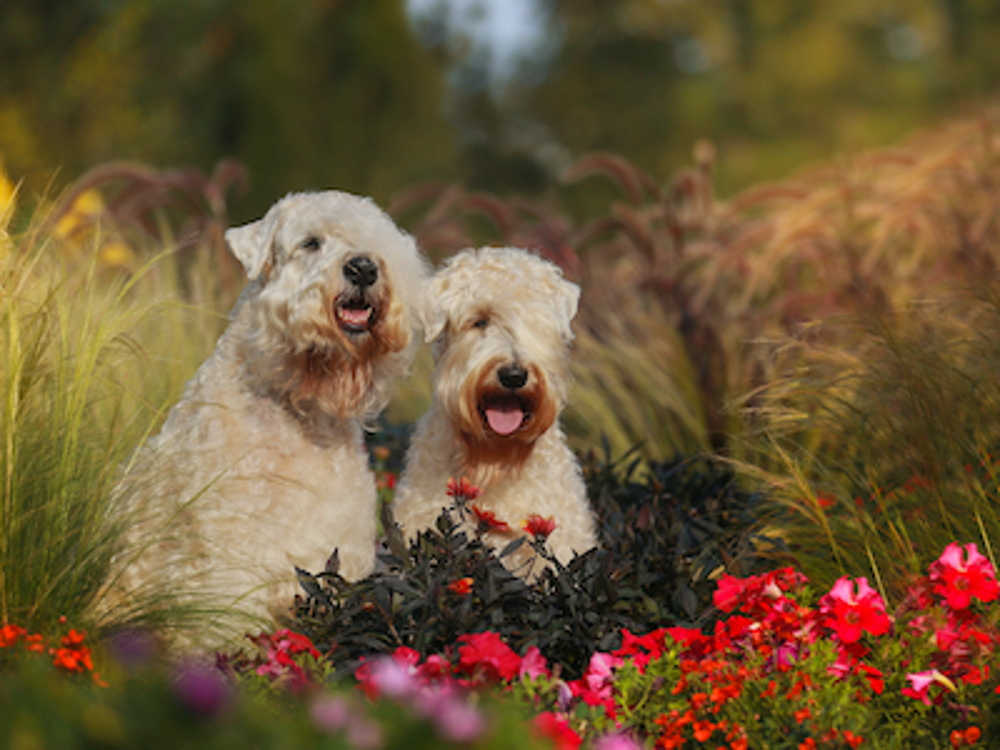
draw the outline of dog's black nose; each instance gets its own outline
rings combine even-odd
[[[378,266],[373,260],[366,256],[356,256],[345,263],[343,267],[343,273],[346,279],[353,284],[361,288],[365,288],[374,284],[378,277]]]
[[[521,366],[516,364],[512,364],[503,367],[498,371],[498,375],[501,385],[506,388],[511,390],[515,390],[523,387],[527,381],[528,377],[528,373],[526,369]]]

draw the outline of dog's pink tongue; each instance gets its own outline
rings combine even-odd
[[[363,326],[367,324],[371,314],[371,308],[351,308],[345,307],[340,309],[340,318],[347,324],[355,326]]]
[[[487,421],[491,429],[498,434],[503,435],[508,435],[516,431],[522,424],[524,417],[524,412],[519,408],[515,406],[509,408],[501,407],[492,407],[485,410]]]

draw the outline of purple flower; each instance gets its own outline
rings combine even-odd
[[[233,691],[231,685],[222,673],[216,667],[197,661],[189,661],[178,665],[173,678],[173,691],[181,703],[194,713],[204,716],[214,716],[227,707],[231,700]]]
[[[345,699],[339,696],[323,695],[314,701],[310,707],[310,715],[315,726],[321,731],[330,733],[342,730],[347,726],[351,714],[350,707]]]
[[[136,628],[129,628],[115,633],[108,639],[107,644],[112,657],[127,670],[135,670],[147,666],[156,659],[160,651],[160,645],[155,636],[144,630]]]

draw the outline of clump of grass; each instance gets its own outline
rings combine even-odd
[[[710,143],[697,144],[693,164],[663,181],[614,154],[586,155],[565,174],[566,188],[535,204],[465,191],[455,186],[426,186],[400,195],[393,208],[433,255],[446,255],[465,245],[488,242],[526,246],[555,261],[584,288],[578,334],[576,401],[586,405],[586,419],[573,421],[584,440],[606,423],[615,453],[624,453],[641,437],[646,458],[664,457],[699,444],[730,453],[742,428],[728,407],[749,392],[785,374],[786,360],[774,357],[774,345],[816,321],[846,315],[890,317],[928,299],[950,300],[953,288],[992,275],[1000,265],[1000,225],[995,218],[1000,208],[1000,110],[992,109],[932,133],[917,136],[900,147],[859,154],[812,168],[781,182],[753,187],[727,200],[714,194],[715,153]],[[659,415],[652,419],[645,409],[623,409],[621,395],[638,387],[659,389],[641,396]],[[644,368],[673,372],[673,377],[649,378]],[[645,364],[630,353],[645,350]]]
[[[56,240],[40,209],[24,233],[7,237],[0,249],[0,584],[0,619],[43,631],[62,616],[84,623],[106,576],[122,520],[114,516],[111,498],[124,461],[156,424],[193,369],[187,357],[175,362],[157,356],[157,352],[183,350],[193,359],[200,358],[199,342],[216,334],[219,327],[211,315],[198,314],[178,296],[175,273],[167,257],[154,258],[129,274],[102,263],[100,230],[70,249]],[[201,325],[191,326],[193,314]]]
[[[839,575],[866,576],[877,582],[888,599],[901,597],[908,583],[950,542],[976,542],[996,565],[995,545],[1000,538],[1000,378],[1000,299],[987,294],[947,305],[934,305],[891,320],[843,321],[827,325],[841,329],[833,338],[853,341],[849,349],[798,341],[800,368],[795,374],[773,382],[754,395],[748,411],[754,428],[745,440],[745,475],[766,487],[769,527],[784,538],[796,563],[819,585],[830,585]]]

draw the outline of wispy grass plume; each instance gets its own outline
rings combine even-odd
[[[1000,311],[997,299],[982,295],[963,304],[935,305],[891,320],[873,319],[854,327],[852,348],[809,347],[802,343],[803,365],[795,375],[776,381],[756,394],[749,412],[755,427],[744,447],[748,448],[746,474],[766,484],[771,501],[770,522],[786,541],[801,569],[822,586],[842,574],[863,575],[881,583],[888,597],[899,596],[909,580],[940,554],[949,541],[974,542],[992,558],[1000,530]]]
[[[107,572],[119,529],[110,505],[113,488],[132,450],[153,428],[191,370],[187,362],[167,362],[155,354],[171,336],[175,346],[198,358],[199,340],[213,338],[218,326],[206,315],[201,326],[191,326],[191,309],[179,304],[175,279],[162,258],[127,274],[101,264],[100,239],[93,239],[92,251],[71,258],[45,228],[45,221],[35,220],[27,234],[8,239],[0,249],[0,573],[0,619],[42,630],[62,615],[82,621]]]

